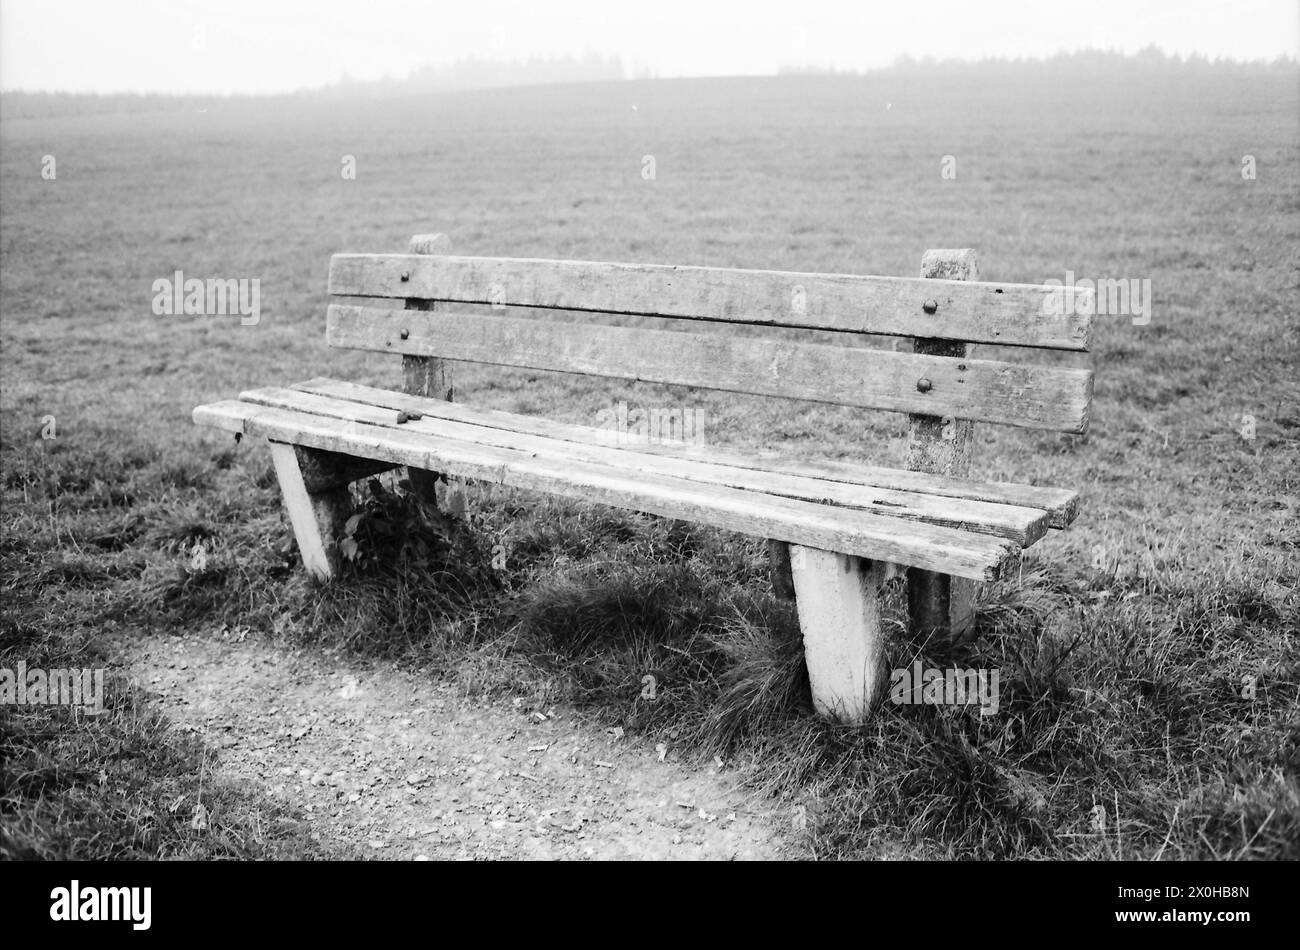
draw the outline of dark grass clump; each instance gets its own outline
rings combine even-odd
[[[242,626],[274,637],[387,656],[433,655],[454,640],[476,640],[477,611],[484,610],[503,585],[503,573],[492,568],[492,545],[464,519],[443,514],[435,505],[402,488],[397,491],[376,479],[354,486],[356,507],[344,530],[339,578],[324,586],[306,577],[289,527],[272,490],[248,505],[253,510],[180,512],[151,532],[152,561],[141,579],[143,594],[132,601],[148,606],[142,617],[153,623],[185,623],[211,629]]]
[[[717,662],[702,633],[716,623],[722,609],[718,590],[688,563],[670,564],[622,558],[566,567],[522,590],[504,610],[511,652],[530,656],[563,681],[561,688],[567,699],[587,705],[638,703],[643,692],[652,704],[676,690],[691,690],[710,677]]]
[[[747,730],[807,698],[806,674],[802,674],[802,649],[790,608],[770,599],[738,594],[709,576],[697,561],[648,561],[625,553],[621,558],[569,567],[521,591],[502,614],[509,631],[505,641],[511,653],[526,655],[545,665],[557,696],[584,706],[618,709],[627,724],[644,728],[666,725],[702,747],[722,744],[718,736]]]
[[[478,642],[481,617],[502,587],[501,573],[492,568],[492,546],[484,533],[474,530],[465,518],[444,514],[435,504],[407,491],[392,491],[376,478],[367,483],[363,500],[347,523],[342,543],[344,563],[338,582],[322,586],[306,581],[299,569],[293,573],[286,602],[292,625],[300,638],[384,656],[437,655],[451,647],[466,649]]]
[[[747,596],[729,601],[733,611],[706,635],[720,661],[716,679],[717,694],[692,732],[705,755],[729,751],[754,738],[784,727],[791,721],[811,714],[812,703],[801,634],[793,604],[767,596]]]

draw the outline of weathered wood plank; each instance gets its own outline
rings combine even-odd
[[[750,453],[719,446],[703,446],[686,443],[653,443],[636,446],[639,452],[670,455],[765,472],[774,472],[840,482],[1045,510],[1049,514],[1049,527],[1066,528],[1077,516],[1079,500],[1076,492],[1057,488],[951,478],[904,470],[838,461],[794,458],[772,453]],[[463,405],[437,403],[378,388],[320,377],[294,385],[294,389],[399,411],[414,412],[475,424],[587,444],[617,446],[624,444],[616,433],[609,430],[566,423],[539,417]]]
[[[904,336],[935,337],[1010,345],[1087,350],[1091,308],[1084,300],[1062,300],[1062,295],[1085,294],[1083,290],[1005,283],[922,282],[918,279],[620,263],[446,256],[431,260],[391,254],[339,254],[331,259],[329,291],[338,296],[406,298],[416,296],[440,301],[631,314]]]
[[[317,492],[307,490],[299,465],[296,445],[272,439],[270,449],[282,496],[305,568],[317,580],[326,581],[336,574],[339,566],[338,541],[342,526],[350,511],[350,497],[346,487],[337,487]]]
[[[323,492],[334,488],[345,487],[355,481],[390,470],[393,466],[386,462],[353,457],[296,447],[296,454],[303,481],[308,492]]]
[[[394,309],[331,305],[328,309],[328,342],[337,346],[608,377],[684,385],[885,410],[946,415],[1023,427],[1081,433],[1086,430],[1092,385],[1091,370],[1019,365],[987,360],[960,360],[871,349],[699,333],[607,326],[594,326],[492,316],[422,313]]]
[[[838,553],[791,545],[791,558],[794,588],[814,706],[820,715],[850,724],[862,724],[882,694],[886,678],[885,631],[881,608],[883,587],[889,572],[889,565]]]
[[[403,354],[403,388],[409,395],[450,401],[453,397],[453,386],[450,366],[446,360],[436,357]],[[424,255],[445,255],[452,249],[448,235],[440,233],[413,236],[408,244],[409,255],[419,260]],[[416,469],[408,474],[412,490],[432,506],[438,507],[437,484],[441,474]],[[432,301],[409,295],[404,307],[409,310],[435,311],[440,305]],[[400,272],[397,277],[402,284],[402,274],[408,272]]]
[[[768,539],[769,574],[774,595],[780,600],[793,600],[796,596],[792,573],[790,545],[777,539]]]
[[[849,509],[830,507],[778,496],[649,473],[635,473],[599,464],[541,457],[528,453],[430,435],[401,426],[391,428],[354,422],[343,424],[333,418],[234,401],[196,407],[193,418],[197,423],[350,455],[372,458],[679,519],[751,535],[994,581],[1018,562],[1019,546],[1004,539]]]
[[[597,446],[430,416],[399,423],[399,413],[391,409],[288,389],[268,388],[240,393],[242,401],[375,425],[397,426],[442,437],[524,451],[540,457],[591,462],[631,472],[650,473],[870,511],[880,514],[1003,537],[1025,547],[1040,539],[1048,528],[1048,515],[1040,509],[963,500],[734,467],[723,464],[638,452],[634,448]]]
[[[966,637],[974,627],[976,586],[969,580],[916,569],[908,576],[909,632],[918,641],[945,640]],[[908,469],[964,479],[970,474],[974,423],[965,419],[923,414],[909,416]],[[922,262],[921,279],[979,280],[978,258],[972,249],[927,250]],[[973,347],[968,343],[946,339],[916,339],[914,353],[956,358],[970,358]]]

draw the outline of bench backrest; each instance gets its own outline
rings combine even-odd
[[[338,254],[330,262],[329,292],[342,297],[381,298],[383,306],[330,305],[327,342],[342,347],[690,386],[1077,433],[1087,429],[1093,382],[1091,370],[712,332],[698,332],[701,321],[825,331],[828,340],[844,334],[873,334],[1079,352],[1088,348],[1091,298],[1070,288],[969,281],[795,273],[698,267],[415,254]],[[442,305],[456,303],[668,318],[682,322],[680,331],[452,311]]]

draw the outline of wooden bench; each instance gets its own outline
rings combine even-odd
[[[413,238],[409,254],[336,254],[330,264],[329,291],[341,297],[378,298],[377,306],[329,305],[327,339],[333,345],[403,355],[404,391],[388,391],[320,377],[288,388],[262,388],[194,410],[194,422],[267,439],[304,566],[321,580],[337,572],[341,524],[350,514],[348,482],[391,467],[409,466],[414,489],[427,494],[437,477],[485,480],[702,524],[769,539],[776,590],[796,599],[815,705],[822,715],[860,722],[884,690],[882,584],[907,569],[909,622],[915,634],[962,635],[971,628],[973,587],[1016,571],[1021,550],[1075,518],[1079,498],[1071,490],[970,480],[971,429],[976,421],[1080,434],[1087,428],[1092,391],[1091,370],[971,358],[971,343],[1070,351],[1087,350],[1091,307],[1067,288],[978,282],[976,257],[970,250],[926,252],[922,277],[911,279],[647,265],[452,256],[443,235]],[[909,413],[910,445],[907,470],[763,455],[704,445],[628,446],[612,431],[453,403],[448,359],[690,386]],[[828,341],[844,335],[879,334],[912,338],[914,353],[701,330],[703,321],[816,330]],[[679,330],[555,321],[491,312],[506,307],[662,317],[679,321]],[[455,303],[489,305],[472,313],[452,313]]]

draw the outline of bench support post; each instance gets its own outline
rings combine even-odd
[[[882,694],[887,679],[885,665],[885,633],[881,611],[884,582],[894,573],[891,564],[790,544],[792,575],[814,705],[820,715],[851,724],[863,723]]]
[[[913,638],[923,641],[960,639],[969,636],[973,630],[975,585],[973,581],[913,568],[908,577],[909,632]],[[910,418],[910,434],[907,464],[908,470],[958,477],[970,477],[973,424],[970,420],[913,414]],[[924,254],[920,277],[956,280],[979,280],[978,258],[972,249],[931,249]],[[935,339],[916,339],[914,348],[915,353],[955,357],[971,356],[971,346],[964,342]],[[942,319],[943,311],[941,306],[937,314]]]
[[[318,581],[328,581],[339,572],[339,543],[343,526],[351,512],[351,498],[346,483],[314,490],[308,489],[300,454],[311,451],[286,443],[270,441],[269,445],[282,496],[305,568]]]
[[[769,566],[774,595],[780,600],[794,600],[796,595],[792,574],[790,546],[785,542],[774,539],[768,539]]]
[[[403,389],[407,394],[448,401],[453,401],[453,387],[449,363],[441,358],[403,355]],[[410,239],[408,250],[410,254],[433,255],[445,255],[451,252],[451,239],[443,233],[415,235]],[[413,491],[431,506],[437,507],[436,483],[443,475],[418,469],[408,469],[408,476]],[[409,297],[404,304],[407,310],[434,311],[437,306],[436,302]]]
[[[293,446],[306,489],[311,493],[321,493],[331,489],[341,487],[345,488],[353,482],[390,470],[396,466],[389,462],[356,457],[345,454],[299,446]]]

